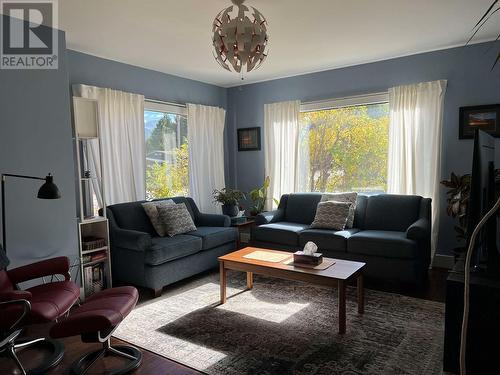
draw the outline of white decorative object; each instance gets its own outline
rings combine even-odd
[[[317,252],[318,248],[316,244],[314,242],[310,241],[306,243],[303,250],[304,255],[312,255]]]
[[[242,73],[245,65],[247,72],[259,67],[267,56],[266,51],[266,47],[268,43],[267,22],[263,15],[255,8],[243,5],[245,0],[231,0],[234,5],[222,10],[216,17],[213,23],[213,45],[215,49],[215,57],[218,63],[225,69],[231,71],[231,67],[235,72]]]

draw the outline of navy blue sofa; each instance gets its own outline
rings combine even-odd
[[[358,195],[353,228],[340,231],[321,229],[311,229],[310,225],[314,219],[317,205],[321,198],[321,193],[306,193],[302,194],[291,194],[282,196],[277,210],[260,214],[257,218],[257,226],[252,233],[252,244],[256,246],[282,250],[295,251],[302,248],[309,241],[316,242],[321,253],[328,257],[366,262],[365,276],[396,280],[400,282],[408,282],[420,285],[425,281],[431,258],[431,200],[417,196],[382,194],[369,196]]]
[[[192,199],[184,197],[164,198],[171,199],[176,203],[185,203],[198,230],[180,235],[159,237],[153,227],[142,206],[145,201],[132,202],[112,205],[107,207],[107,213],[109,221],[113,280],[117,282],[135,285],[153,289],[156,297],[160,294],[163,287],[217,266],[218,262],[217,258],[236,249],[238,231],[230,226],[230,217],[223,215],[217,215],[201,213]]]

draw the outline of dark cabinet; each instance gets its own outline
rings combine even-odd
[[[478,374],[482,375],[491,374],[500,374],[500,282],[499,278],[478,273],[471,276],[470,291],[470,308],[468,330],[466,362],[468,375]],[[445,334],[444,346],[443,369],[449,372],[458,374],[460,369],[459,364],[460,338],[463,313],[463,303],[464,283],[463,262],[459,261],[449,275],[447,280],[446,295]]]

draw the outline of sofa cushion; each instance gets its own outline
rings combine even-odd
[[[329,250],[341,252],[345,252],[347,248],[346,240],[359,231],[359,229],[353,228],[349,229],[346,229],[342,231],[335,231],[323,229],[307,229],[299,233],[299,244],[302,248],[307,242],[312,241],[317,245],[320,252],[324,250]]]
[[[156,237],[152,238],[153,247],[145,251],[145,264],[154,266],[158,265],[199,252],[202,248],[202,239],[199,237],[187,235],[179,235],[172,237]]]
[[[316,211],[317,206],[321,199],[322,195],[318,193],[305,193],[303,194],[290,194],[287,199],[285,213],[285,221],[295,223],[308,224],[308,225],[312,223],[315,217]]]
[[[345,229],[351,212],[354,218],[354,212],[352,208],[352,203],[335,201],[326,201],[318,203],[315,219],[311,224],[311,228],[320,229],[327,229],[339,231]]]
[[[419,196],[383,194],[368,197],[363,229],[372,230],[397,231],[406,231],[410,225],[416,221],[419,217],[421,197]]]
[[[185,203],[186,207],[190,214],[194,222],[196,222],[196,218],[199,213],[199,211],[193,199],[189,197],[174,197],[170,199],[172,200],[177,204]]]
[[[347,241],[347,253],[360,254],[385,257],[391,258],[410,259],[416,258],[417,247],[415,241],[411,240],[406,237],[406,232],[392,231],[387,231],[365,230],[353,234]]]
[[[158,212],[160,221],[164,226],[166,234],[171,237],[181,234],[194,231],[197,229],[185,203],[178,203],[180,204],[175,204],[160,206],[156,207]]]
[[[303,230],[307,229],[309,226],[304,224],[300,224],[291,222],[277,222],[279,223],[274,223],[262,225],[254,229],[253,234],[253,239],[257,241],[276,243],[281,244],[294,246],[298,246],[298,233]]]
[[[189,232],[188,235],[198,237],[202,239],[202,249],[205,250],[214,248],[231,242],[236,242],[238,235],[238,229],[231,227],[198,227],[196,231]]]
[[[351,209],[345,227],[348,228],[353,228],[353,226],[357,201],[357,192],[347,192],[345,193],[326,193],[322,195],[321,202],[331,201],[344,202],[351,203]]]
[[[142,205],[145,211],[158,235],[162,237],[166,235],[165,227],[164,226],[160,219],[157,207],[166,205],[175,204],[174,200],[168,199],[167,200],[157,201],[146,202],[142,203]]]

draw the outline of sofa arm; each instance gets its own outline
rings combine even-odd
[[[196,217],[196,221],[198,226],[219,227],[229,227],[231,224],[231,220],[229,216],[225,215],[211,214],[207,214],[201,213]]]
[[[7,271],[9,278],[13,284],[17,284],[23,282],[47,276],[58,275],[64,275],[67,281],[70,279],[69,270],[69,259],[63,256],[63,257],[52,258],[15,268]]]
[[[147,233],[133,230],[118,229],[114,228],[112,232],[112,237],[113,241],[112,245],[121,248],[137,251],[144,251],[152,246],[151,235]]]
[[[430,224],[428,219],[420,218],[422,219],[419,219],[415,222],[408,228],[406,232],[407,238],[414,240],[420,240],[425,239],[430,237]]]
[[[257,225],[269,224],[270,223],[281,221],[284,219],[284,212],[282,209],[278,209],[273,211],[263,212],[261,213],[256,216],[256,221]]]

